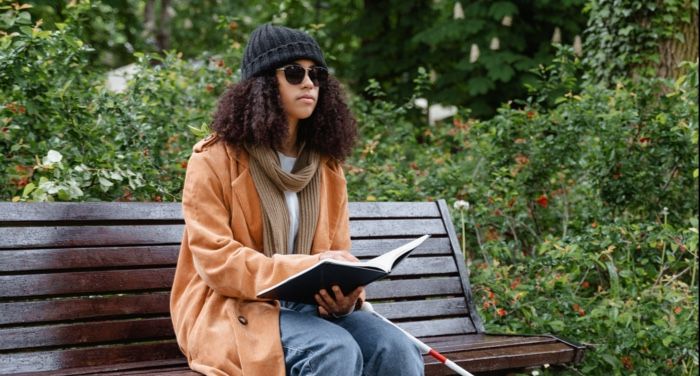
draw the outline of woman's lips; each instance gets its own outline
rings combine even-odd
[[[297,100],[304,102],[302,103],[312,104],[315,102],[315,98],[311,96],[307,96],[305,95],[297,98]]]

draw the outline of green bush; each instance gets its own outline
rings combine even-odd
[[[3,125],[0,146],[3,150],[0,166],[5,182],[0,189],[0,198],[19,200],[175,200],[179,199],[187,159],[198,134],[190,129],[205,130],[217,97],[232,80],[233,71],[227,64],[239,62],[240,49],[231,49],[230,55],[214,57],[202,56],[200,63],[184,61],[176,52],[167,53],[164,58],[137,54],[139,72],[131,79],[125,92],[117,93],[107,90],[105,73],[92,71],[88,66],[89,48],[83,44],[74,28],[77,22],[59,25],[57,30],[42,30],[39,25],[31,27],[31,21],[26,11],[10,9],[5,15],[6,22],[20,25],[18,31],[2,36],[0,40],[0,97],[4,98],[0,115]],[[73,11],[79,18],[81,9]]]
[[[418,131],[404,120],[406,107],[380,101],[358,104],[364,142],[348,165],[348,188],[352,200],[421,200],[439,198],[470,201],[456,203],[453,217],[465,252],[480,313],[485,318],[487,329],[494,332],[551,333],[592,345],[584,362],[571,374],[696,374],[698,367],[697,331],[698,153],[697,64],[686,64],[687,73],[674,82],[642,78],[635,84],[619,84],[612,89],[573,80],[579,62],[563,49],[556,66],[539,68],[542,81],[533,87],[529,100],[504,105],[493,119],[479,122],[463,114],[448,122]]]

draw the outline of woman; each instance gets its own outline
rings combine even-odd
[[[328,75],[320,47],[312,37],[298,30],[266,24],[254,30],[244,52],[241,82],[229,88],[220,99],[212,126],[215,133],[196,144],[188,164],[183,195],[183,211],[186,224],[171,296],[171,313],[178,343],[192,369],[208,375],[413,375],[423,373],[423,361],[418,349],[400,332],[369,313],[355,310],[363,303],[364,291],[361,287],[347,295],[335,290],[334,296],[323,290],[316,294],[317,306],[256,299],[256,292],[271,286],[325,258],[357,261],[349,252],[350,244],[346,183],[340,163],[350,152],[356,133],[355,121],[343,99],[339,83]]]

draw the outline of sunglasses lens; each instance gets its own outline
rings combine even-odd
[[[304,68],[300,66],[295,65],[291,65],[284,68],[284,72],[286,80],[292,85],[296,85],[302,82],[305,76],[306,72]]]
[[[321,67],[313,67],[309,72],[309,76],[315,86],[318,86],[326,82],[328,75],[328,74],[327,70]]]

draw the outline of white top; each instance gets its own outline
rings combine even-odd
[[[290,191],[285,191],[284,193],[289,215],[290,224],[290,228],[288,240],[288,251],[291,253],[295,253],[295,241],[299,226],[299,203],[297,193]],[[290,173],[293,168],[297,158],[287,156],[278,152],[281,167],[285,172]]]

